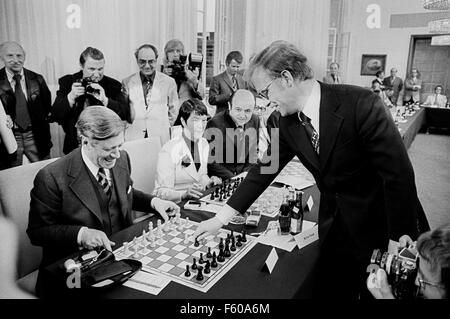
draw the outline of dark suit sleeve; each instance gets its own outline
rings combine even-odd
[[[207,168],[208,170],[208,176],[215,176],[219,177],[223,179],[228,179],[233,177],[235,174],[220,163],[217,163],[214,159],[218,156],[217,151],[222,152],[221,160],[223,161],[224,150],[226,142],[226,134],[224,130],[221,130],[218,123],[217,124],[214,118],[207,122],[205,132],[211,133],[220,131],[223,139],[223,144],[216,140],[215,135],[206,133],[205,136],[207,138],[210,148]],[[222,149],[218,151],[217,147],[222,147]]]
[[[209,104],[214,105],[225,103],[229,101],[231,95],[227,91],[226,93],[222,93],[220,87],[220,82],[221,80],[219,76],[217,76],[212,79],[209,92],[209,98],[208,100]]]
[[[418,218],[424,218],[423,208],[418,200],[413,168],[401,137],[392,119],[388,117],[384,109],[383,103],[378,96],[371,94],[370,96],[360,97],[356,107],[357,130],[362,138],[363,147],[369,155],[371,161],[382,178],[384,182],[384,193],[386,205],[389,238],[396,241],[404,234],[410,235],[412,238],[416,238],[418,234]]]
[[[46,117],[47,119],[49,115],[50,117],[51,107],[51,93],[44,79],[41,75],[38,75],[37,78],[38,83],[39,83],[41,99],[42,101],[42,105],[46,113]]]
[[[152,195],[148,194],[136,189],[133,186],[132,193],[132,209],[137,211],[146,212],[157,212],[151,208],[151,200],[155,197]],[[126,156],[127,163],[128,169],[130,174],[131,175],[131,164],[129,156],[127,152],[123,152],[120,154]],[[131,176],[130,177],[130,181],[131,180]]]
[[[34,181],[34,186],[30,193],[31,197],[29,219],[27,233],[33,245],[44,246],[60,247],[65,250],[69,248],[75,249],[78,247],[77,242],[77,235],[82,226],[78,225],[64,225],[60,224],[62,204],[62,195],[52,174],[45,168],[39,171]]]
[[[111,83],[107,93],[105,88],[105,93],[108,98],[108,102],[107,107],[114,111],[119,115],[121,119],[130,123],[131,123],[131,117],[130,108],[128,102],[128,97],[123,91],[121,83],[115,80],[111,79]]]
[[[69,103],[67,96],[70,93],[73,82],[71,79],[71,74],[63,77],[58,80],[59,88],[56,94],[56,97],[52,107],[51,114],[51,121],[56,122],[61,125],[69,118],[70,118],[73,111]]]
[[[276,130],[272,136],[270,144],[261,162],[251,168],[246,177],[237,190],[228,201],[227,204],[236,210],[243,214],[256,200],[272,182],[282,169],[291,161],[294,156],[294,154],[285,142],[283,136],[279,134],[281,130]]]

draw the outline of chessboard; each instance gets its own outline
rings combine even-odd
[[[282,201],[283,189],[278,187],[269,186],[258,198],[251,206],[248,210],[259,210],[263,216],[275,217],[278,213]],[[203,197],[200,200],[208,203],[222,206],[227,203],[227,201],[236,190],[239,185],[242,181],[243,177],[238,178],[224,181],[221,185],[216,186],[216,188],[210,194]]]
[[[178,215],[162,225],[159,219],[157,227],[153,229],[153,223],[149,222],[148,232],[144,230],[142,235],[129,242],[124,243],[122,247],[114,251],[117,260],[128,258],[140,261],[144,271],[165,276],[178,283],[200,291],[206,292],[224,276],[241,258],[247,254],[256,243],[255,238],[244,233],[237,234],[221,228],[217,234],[208,236],[199,242],[193,239],[192,235],[197,227],[198,223],[189,220],[189,218],[183,219]]]
[[[296,160],[292,160],[292,161],[288,163],[278,175],[273,182],[281,183],[293,187],[300,190],[306,188],[315,184],[315,180],[311,173],[306,169],[300,161]]]

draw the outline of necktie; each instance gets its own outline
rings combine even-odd
[[[99,168],[98,174],[97,175],[97,179],[106,194],[109,195],[110,191],[110,185],[105,172],[104,168]]]
[[[233,90],[236,91],[238,88],[237,79],[236,81],[236,77],[234,74],[232,77]]]
[[[317,132],[314,128],[311,123],[311,119],[306,116],[303,112],[300,112],[299,115],[300,120],[303,127],[304,127],[308,137],[309,138],[314,149],[317,154],[319,154],[319,136]]]
[[[15,86],[16,109],[16,122],[19,127],[23,129],[27,129],[31,122],[27,108],[27,103],[21,84],[21,75],[19,74],[14,74]]]
[[[149,99],[148,94],[152,87],[152,84],[149,79],[150,78],[146,78],[144,82],[143,88],[144,90],[144,98],[146,106],[148,106],[150,98]]]

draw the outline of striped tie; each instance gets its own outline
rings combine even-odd
[[[97,175],[97,179],[100,184],[102,187],[105,193],[105,194],[109,195],[110,191],[110,185],[105,172],[104,168],[99,168],[98,174]]]
[[[317,132],[314,128],[311,123],[311,119],[308,117],[302,112],[299,113],[299,118],[303,127],[304,127],[307,135],[310,140],[313,147],[316,153],[319,154],[319,136]]]

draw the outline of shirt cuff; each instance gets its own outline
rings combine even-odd
[[[236,214],[241,214],[236,210],[234,209],[230,206],[226,204],[222,207],[222,208],[216,215],[216,216],[222,224],[227,225]]]
[[[156,197],[153,197],[150,203],[150,206],[151,208],[156,210],[154,204],[155,206],[155,201],[160,199]]]
[[[84,227],[86,226],[82,227],[81,228],[78,233],[77,238],[77,243],[80,247],[82,245],[81,241],[82,235],[84,232],[84,231],[88,229],[88,227]]]

